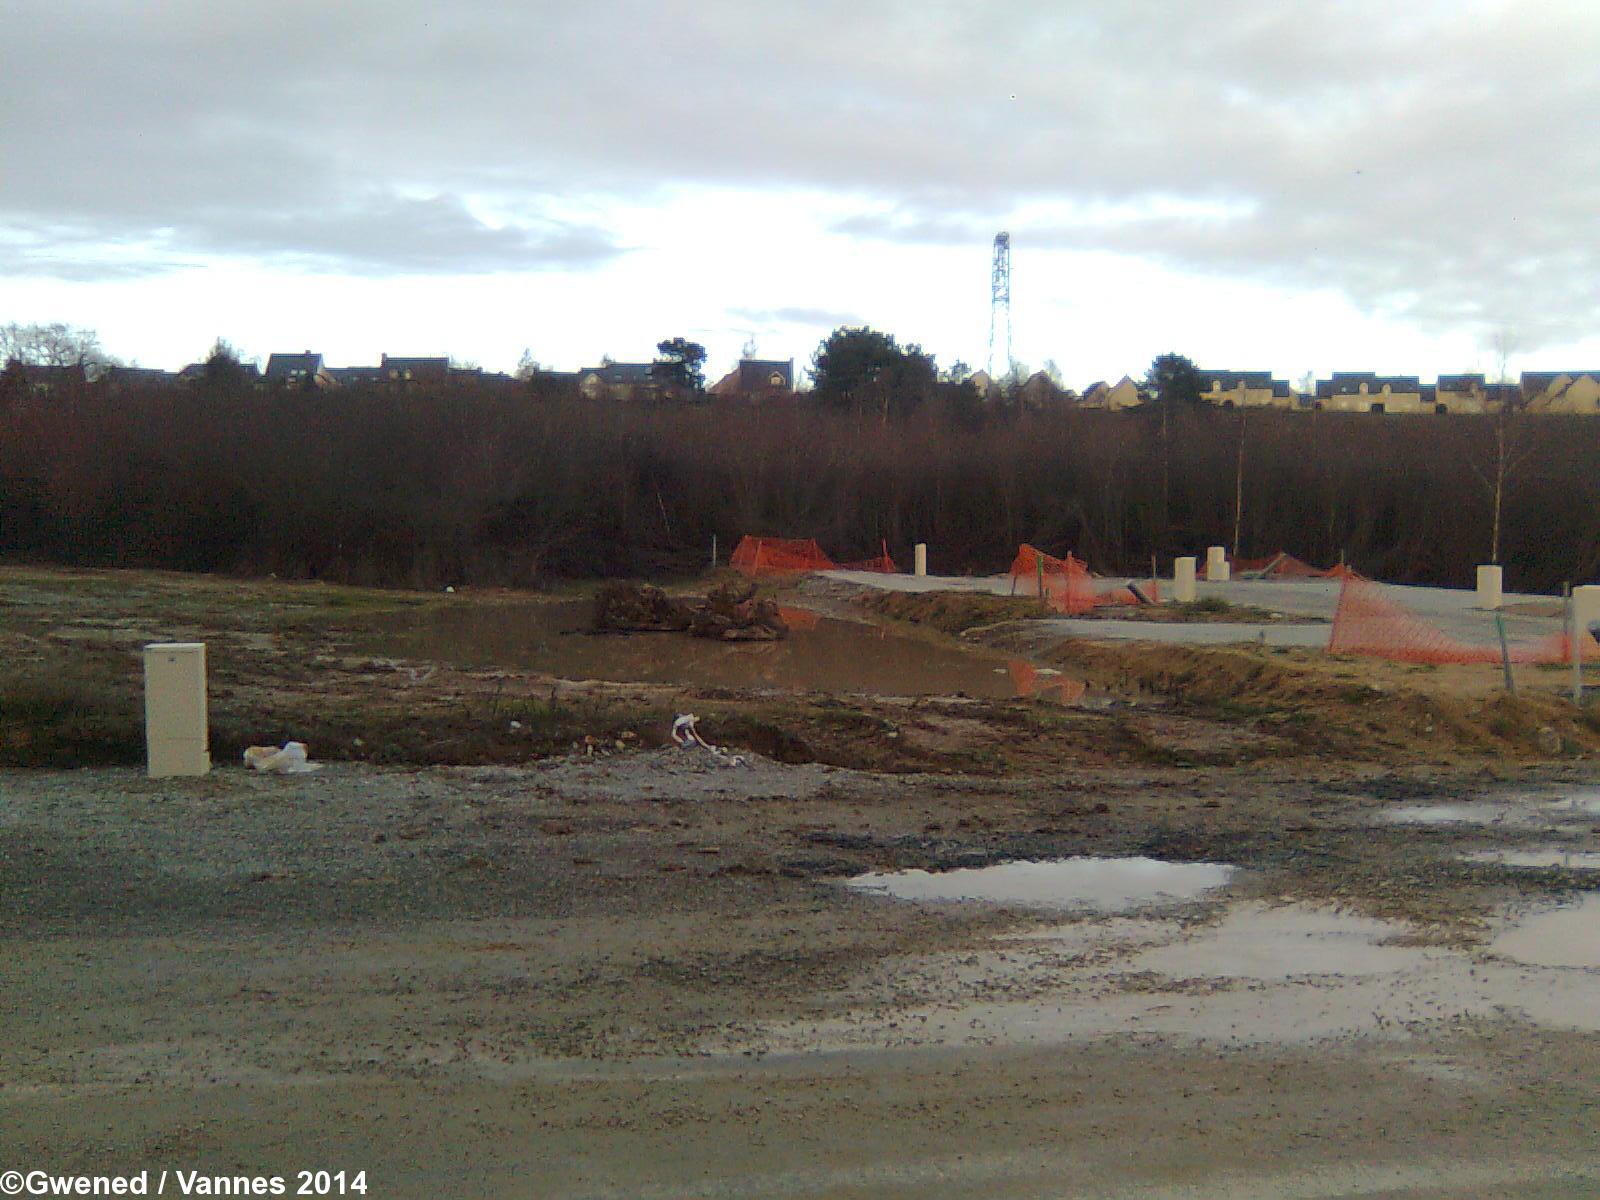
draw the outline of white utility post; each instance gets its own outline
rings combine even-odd
[[[1196,578],[1197,560],[1195,556],[1176,557],[1174,564],[1174,598],[1177,603],[1194,603],[1197,597]]]
[[[1230,578],[1230,566],[1227,559],[1226,548],[1222,546],[1212,546],[1208,548],[1206,572],[1208,581],[1213,582],[1228,582]]]
[[[1477,607],[1481,609],[1498,610],[1503,604],[1503,569],[1498,565],[1479,565],[1476,570],[1476,591]]]
[[[919,577],[927,577],[927,544],[918,542],[914,547],[914,576]]]

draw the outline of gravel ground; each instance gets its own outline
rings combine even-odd
[[[0,773],[0,945],[9,978],[0,1007],[0,1161],[60,1169],[368,1170],[373,1195],[750,1196],[1592,1196],[1600,1176],[1591,1100],[1600,1038],[1499,1015],[1423,1021],[1353,1037],[1226,1047],[1181,1032],[1106,1031],[1015,1046],[1000,1036],[901,1037],[929,997],[1015,999],[1072,1007],[1078,959],[1051,950],[1048,969],[1006,941],[1061,919],[983,906],[920,907],[851,893],[837,882],[861,870],[974,865],[1010,858],[1118,853],[1241,865],[1229,902],[1330,906],[1405,923],[1412,943],[1476,954],[1493,913],[1583,886],[1577,875],[1460,861],[1460,853],[1507,844],[1505,830],[1372,823],[1395,803],[1474,796],[1497,784],[1485,775],[1115,769],[1000,781],[948,776],[886,776],[761,760],[725,767],[703,753],[633,751],[518,768],[399,770],[337,764],[310,776],[264,778],[229,765],[200,780],[150,781],[130,770]],[[1151,1009],[1241,1002],[1248,986],[1207,990],[1116,962],[1118,949],[1099,946],[1082,962]],[[877,1031],[845,1048],[795,1038],[796,1029]],[[1513,781],[1556,789],[1583,778],[1571,770]],[[1023,977],[982,971],[1008,957],[1027,967]],[[1216,918],[1199,908],[1184,918],[1203,931]]]

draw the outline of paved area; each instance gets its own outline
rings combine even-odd
[[[1121,641],[1139,641],[1178,644],[1216,645],[1250,643],[1272,646],[1290,646],[1322,649],[1328,645],[1331,626],[1323,624],[1206,623],[1187,624],[1101,618],[1086,619],[1062,618],[1037,622],[1041,630],[1059,636]]]
[[[1195,644],[1262,642],[1267,645],[1306,646],[1327,645],[1328,626],[1287,626],[1272,624],[1166,624],[1098,618],[1089,620],[1062,619],[1051,626],[1071,636]],[[1199,599],[1213,598],[1293,616],[1332,622],[1341,589],[1339,580],[1236,580],[1225,583],[1197,582]],[[1492,644],[1497,637],[1493,613],[1477,607],[1474,590],[1382,584],[1383,596],[1452,638],[1469,643]],[[1009,574],[975,577],[888,575],[869,572],[835,571],[828,577],[879,589],[915,592],[951,590],[1010,594],[1013,585]],[[1561,630],[1560,597],[1507,593],[1503,612],[1508,640],[1514,645],[1533,641]],[[1171,596],[1172,579],[1160,580],[1164,595]]]

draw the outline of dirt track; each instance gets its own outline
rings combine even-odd
[[[861,870],[1100,851],[1233,861],[1248,868],[1229,895],[1328,902],[1404,919],[1425,944],[1470,948],[1500,906],[1562,891],[1572,880],[1457,863],[1454,852],[1483,843],[1484,833],[1371,827],[1369,815],[1399,799],[1477,789],[1477,781],[1353,775],[1330,786],[1252,772],[1108,772],[1055,782],[882,777],[810,766],[723,767],[661,751],[519,769],[384,771],[337,765],[314,777],[265,779],[228,767],[199,782],[152,783],[127,770],[6,774],[0,845],[10,977],[0,1072],[7,1156],[85,1170],[152,1165],[283,1171],[298,1163],[369,1170],[377,1195],[1152,1195],[1590,1195],[1600,1174],[1591,1091],[1600,1037],[1475,1012],[1328,1040],[1239,1043],[1175,1033],[1050,1038],[1028,1045],[896,1032],[933,993],[868,995],[860,982],[884,967],[971,960],[1050,919],[974,906],[927,909],[849,893],[836,881]],[[776,1034],[832,1024],[877,1030],[854,1049],[822,1052]],[[1139,988],[1183,1003],[1193,985],[1138,978]],[[1041,982],[990,979],[1018,996],[1039,1004]],[[973,998],[946,994],[948,1014]]]

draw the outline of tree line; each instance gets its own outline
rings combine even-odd
[[[1509,586],[1543,591],[1600,574],[1600,447],[1591,418],[1546,417],[1527,425],[1510,482],[1496,474],[1497,426],[1486,418],[1220,411],[1204,405],[1159,405],[1124,413],[974,404],[958,384],[862,372],[855,389],[761,405],[724,401],[649,407],[585,401],[568,385],[537,376],[510,387],[452,381],[396,391],[373,385],[324,393],[250,388],[220,369],[193,386],[46,396],[0,387],[0,556],[9,560],[304,577],[393,586],[536,585],[561,577],[687,574],[705,566],[713,536],[726,548],[741,534],[814,537],[838,559],[865,558],[886,541],[898,556],[927,541],[935,572],[1001,571],[1024,540],[1054,553],[1071,550],[1105,573],[1147,572],[1150,561],[1223,543],[1252,558],[1284,550],[1324,566],[1344,557],[1361,572],[1386,580],[1467,585],[1497,536]]]

